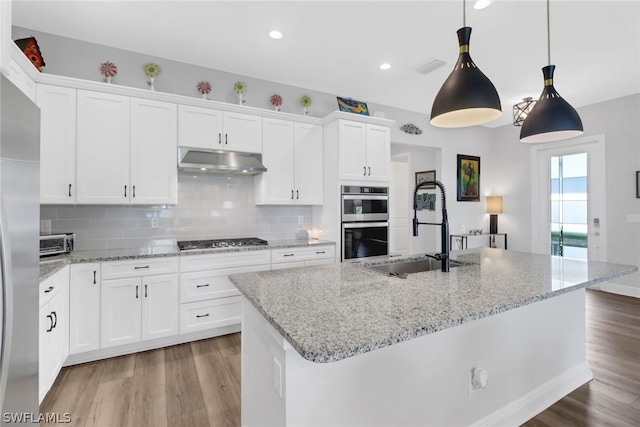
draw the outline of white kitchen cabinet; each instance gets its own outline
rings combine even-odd
[[[77,90],[77,202],[84,204],[128,204],[131,191],[129,181],[130,159],[130,98],[125,96],[82,90]]]
[[[40,204],[75,204],[76,184],[76,90],[66,87],[38,84],[36,100],[41,112],[40,167]]]
[[[241,304],[240,293],[227,277],[232,274],[261,271],[268,271],[270,267],[270,251],[266,250],[180,256],[180,334],[226,326],[241,325]]]
[[[179,284],[177,256],[155,258],[106,262],[102,262],[101,309],[100,329],[101,333],[101,349],[146,340],[174,335],[178,333]]]
[[[69,354],[69,267],[65,267],[40,283],[39,334],[39,397],[40,403],[53,384]]]
[[[131,188],[130,199],[131,204],[177,204],[177,106],[171,103],[135,98],[131,98],[130,182]]]
[[[390,128],[367,123],[344,120],[339,120],[338,128],[339,148],[339,177],[343,180],[389,181],[390,159]]]
[[[70,314],[70,328],[69,349],[70,355],[100,349],[100,305],[101,283],[101,263],[80,263],[70,265]]]
[[[326,264],[331,264],[335,263],[335,246],[312,246],[305,247],[291,248],[272,249],[271,254],[271,269],[274,270],[289,268]]]
[[[255,176],[256,194],[256,204],[282,204],[321,205],[323,200],[322,185],[323,167],[322,126],[277,119],[263,118],[263,163],[267,168],[267,172]]]
[[[22,67],[15,60],[11,59],[9,67],[10,67],[10,73],[7,78],[30,99],[34,102],[36,102],[36,84]],[[33,67],[29,61],[28,67],[29,66]]]
[[[262,118],[256,115],[223,111],[194,106],[178,105],[178,142],[180,146],[230,151],[235,151],[261,153],[262,149]]]

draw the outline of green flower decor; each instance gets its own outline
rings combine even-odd
[[[303,107],[308,108],[311,104],[311,99],[309,96],[305,95],[303,96],[302,96],[300,101]]]
[[[246,84],[243,82],[242,82],[239,81],[234,84],[234,91],[239,94],[242,94],[246,92]]]
[[[144,66],[144,70],[146,75],[151,78],[154,78],[158,76],[160,72],[160,68],[157,64],[153,63],[149,63]]]

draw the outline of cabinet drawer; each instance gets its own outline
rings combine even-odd
[[[241,295],[235,287],[229,280],[228,275],[234,274],[270,270],[268,265],[253,266],[241,267],[195,272],[182,273],[180,279],[180,303],[199,301],[216,298],[220,298]]]
[[[39,283],[39,307],[41,308],[49,302],[50,302],[52,298],[59,294],[64,288],[68,286],[69,280],[69,266],[64,266],[61,270]]]
[[[232,325],[241,325],[242,307],[241,296],[232,297],[184,304],[180,305],[180,333],[185,333],[197,331]]]
[[[150,258],[128,261],[111,261],[102,263],[102,280],[147,276],[153,275],[177,273],[179,266],[178,257],[162,257],[158,258]]]
[[[296,261],[304,261],[322,259],[331,259],[335,258],[335,246],[321,246],[317,247],[289,248],[273,249],[271,259],[272,263],[281,263],[285,262],[288,263]]]
[[[270,256],[270,252],[267,248],[266,250],[248,251],[221,253],[200,255],[186,256],[180,257],[180,264],[181,272],[187,272],[234,268],[236,267],[253,266],[261,265],[266,266],[261,270],[269,270]]]

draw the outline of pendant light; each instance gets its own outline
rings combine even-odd
[[[502,114],[499,96],[494,86],[488,78],[483,74],[470,57],[469,47],[471,28],[466,26],[466,0],[463,0],[463,27],[457,31],[459,46],[459,56],[454,69],[444,83],[436,96],[432,107],[430,123],[435,126],[450,128],[471,126],[481,124],[496,119]]]
[[[547,0],[547,31],[548,65],[542,68],[544,79],[544,86],[541,96],[523,123],[520,135],[520,141],[524,143],[538,143],[564,140],[578,136],[583,133],[583,127],[580,117],[574,108],[558,94],[553,84],[553,76],[556,65],[551,65],[550,44],[550,23],[549,0]]]

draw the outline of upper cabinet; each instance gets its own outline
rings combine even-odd
[[[322,186],[323,182],[323,135],[322,126],[279,119],[263,118],[263,163],[267,168],[267,172],[255,176],[256,194],[256,204],[293,204],[314,205],[322,204],[323,198]]]
[[[41,109],[40,182],[40,201],[44,204],[75,204],[76,186],[75,170],[76,166],[76,90],[64,87],[39,84],[37,90],[37,104]]]
[[[41,109],[41,204],[177,204],[177,109],[176,104],[92,91],[71,89],[46,85],[38,85],[38,104]]]
[[[179,105],[178,112],[178,141],[180,146],[230,151],[253,152],[262,152],[262,117],[254,115],[234,112],[223,111],[193,106]]]
[[[338,144],[339,178],[343,180],[382,181],[390,181],[390,128],[386,126],[346,120],[338,120]]]

